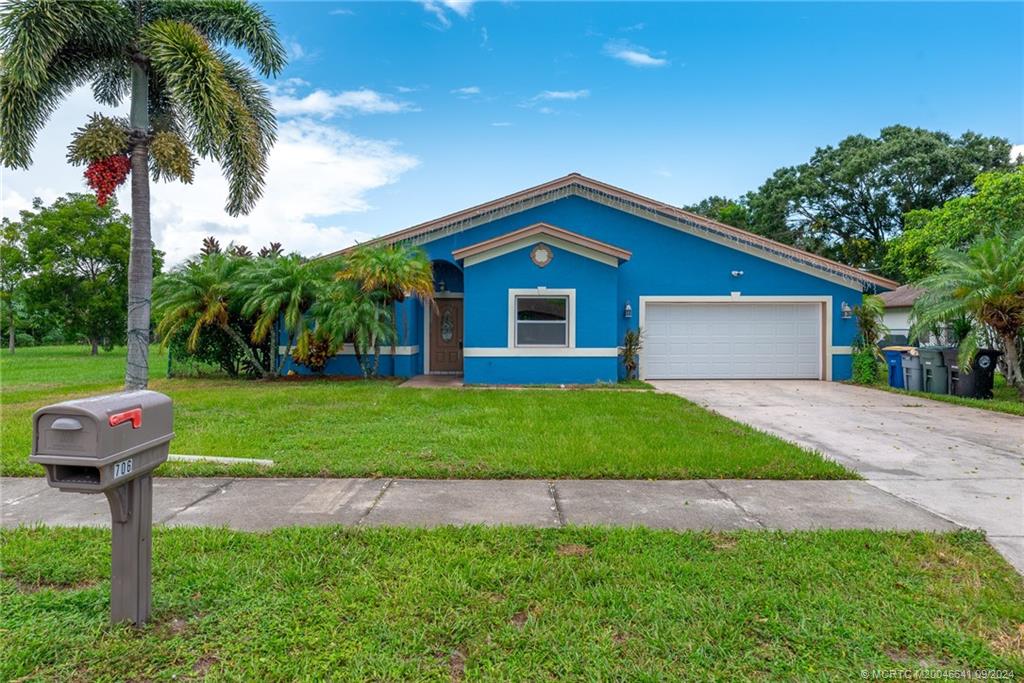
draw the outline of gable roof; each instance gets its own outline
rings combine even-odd
[[[691,232],[719,242],[775,260],[783,261],[813,272],[865,286],[871,286],[887,290],[899,287],[899,283],[735,227],[727,225],[644,196],[589,178],[578,173],[571,173],[560,178],[362,243],[363,245],[409,241],[423,243],[546,203],[569,196],[579,196],[661,224]],[[356,247],[350,247],[329,255],[344,253]]]
[[[597,252],[622,261],[626,261],[631,257],[631,253],[627,250],[542,222],[517,230],[453,251],[452,255],[455,259],[460,260],[495,250],[537,236],[548,236],[556,240],[579,246],[592,252]]]
[[[883,302],[886,308],[905,307],[909,307],[913,306],[917,299],[924,293],[924,289],[911,286],[912,285],[903,285],[891,291],[885,292],[879,295]]]

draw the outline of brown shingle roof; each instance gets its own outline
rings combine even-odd
[[[910,285],[904,285],[890,291],[879,294],[886,308],[903,307],[909,307],[913,306],[918,297],[923,294],[924,290]]]

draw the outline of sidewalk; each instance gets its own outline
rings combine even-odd
[[[685,480],[681,481],[337,479],[156,478],[154,486],[154,522],[168,526],[224,526],[241,530],[266,530],[284,526],[338,525],[355,526],[523,525],[545,527],[572,525],[644,526],[653,528],[722,530],[850,528],[943,531],[959,528],[953,523],[862,481]],[[0,478],[1,521],[4,528],[25,524],[109,526],[109,513],[104,496],[61,493],[48,487],[43,478]]]

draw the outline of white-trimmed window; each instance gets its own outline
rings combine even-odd
[[[509,324],[510,346],[520,348],[524,347],[549,348],[571,348],[575,346],[574,321],[574,290],[510,290],[509,305],[510,319]]]

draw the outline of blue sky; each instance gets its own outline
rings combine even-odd
[[[1024,144],[1024,4],[841,4],[442,2],[395,3],[266,3],[293,58],[273,87],[282,127],[282,144],[274,157],[265,205],[247,222],[222,218],[220,188],[213,173],[203,189],[153,188],[158,241],[174,257],[199,248],[195,238],[204,231],[255,244],[271,235],[307,253],[344,246],[575,171],[678,205],[712,194],[737,195],[754,188],[777,167],[805,161],[814,149],[853,133],[876,135],[881,127],[896,123],[960,133],[968,129]],[[11,207],[40,189],[16,174],[7,174]],[[37,172],[64,159],[44,159],[37,153]],[[213,208],[192,216],[196,203]],[[71,101],[65,113],[80,115]]]

